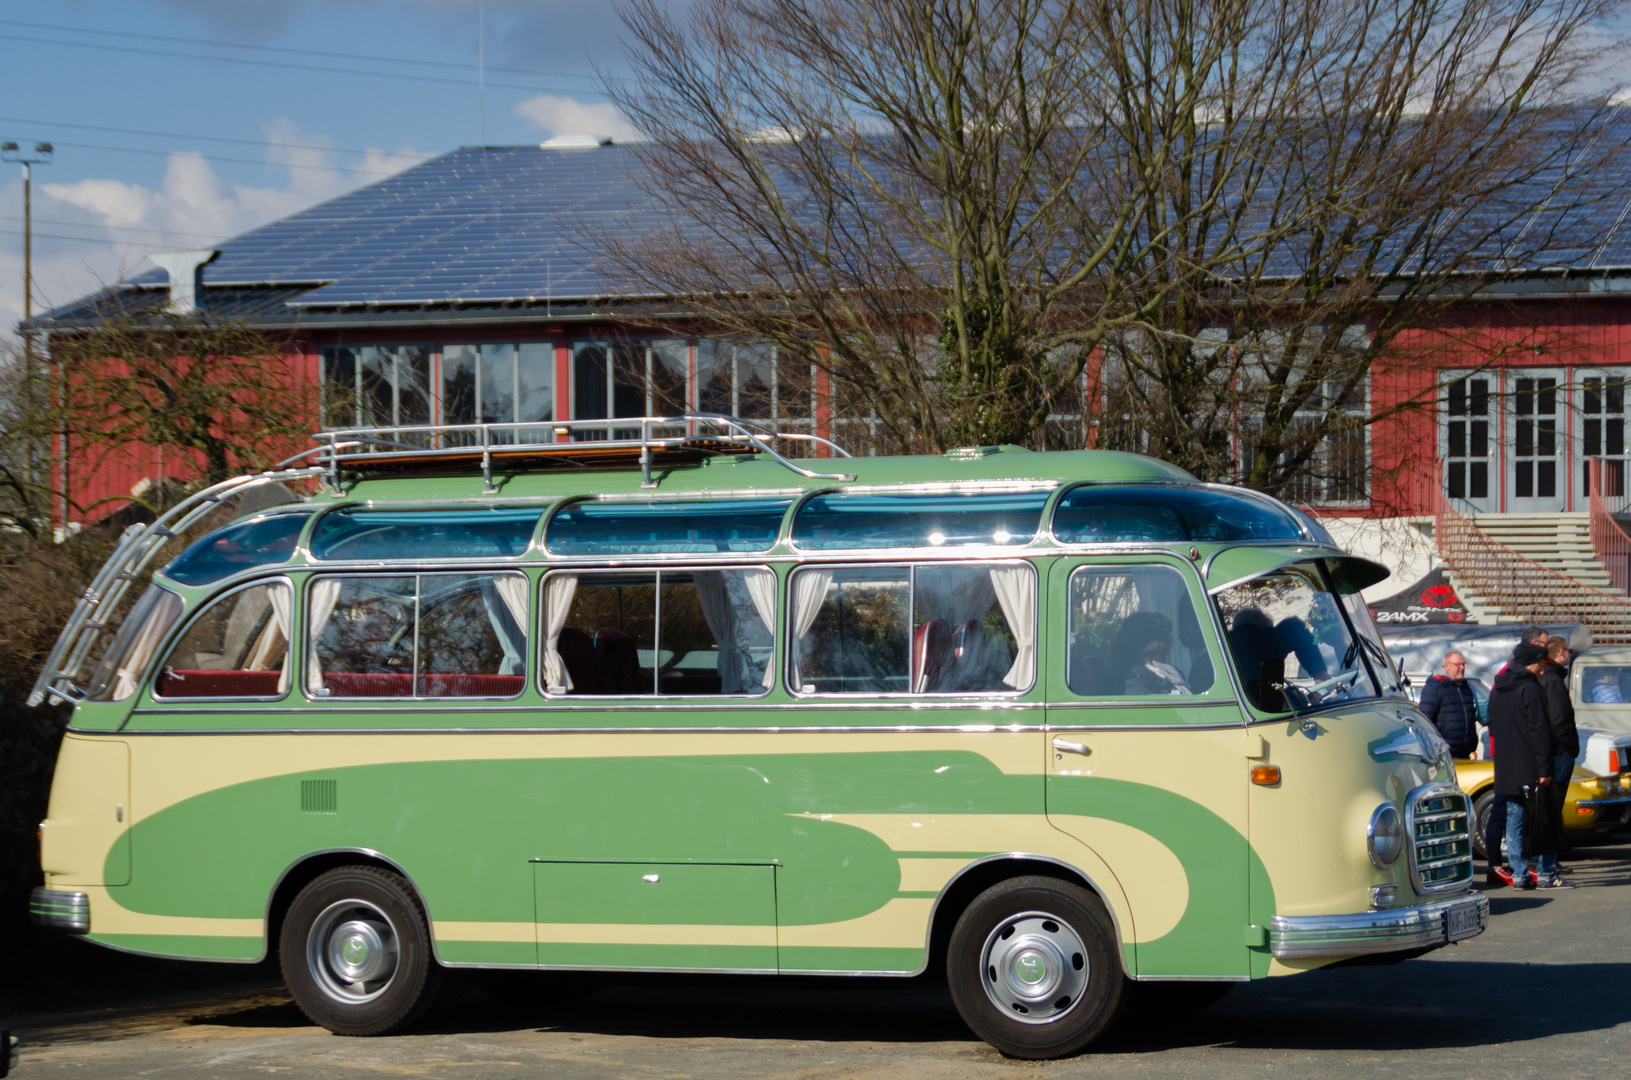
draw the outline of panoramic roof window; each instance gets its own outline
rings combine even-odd
[[[743,500],[640,502],[578,502],[563,509],[552,518],[546,530],[545,547],[551,554],[582,555],[741,552],[761,552],[774,546],[790,499],[749,499]]]
[[[308,519],[308,513],[281,513],[234,524],[205,536],[185,549],[162,572],[175,581],[188,585],[203,585],[252,567],[286,562],[294,553],[300,532]]]
[[[1147,542],[1225,542],[1304,539],[1299,524],[1291,515],[1269,503],[1244,494],[1192,486],[1083,485],[1067,492],[1056,507],[1052,528],[1059,542],[1073,544]]]
[[[1036,534],[1049,490],[1010,492],[954,492],[882,494],[830,494],[813,497],[797,512],[792,537],[799,548],[814,550],[980,546],[1018,546],[1030,542]]]
[[[322,517],[314,528],[310,546],[313,557],[322,559],[377,560],[517,557],[527,552],[535,526],[543,511],[541,507],[432,511],[410,511],[353,509],[338,510]]]

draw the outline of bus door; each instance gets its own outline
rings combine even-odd
[[[1181,560],[1156,557],[1062,558],[1051,567],[1048,583],[1046,661],[1048,709],[1046,802],[1050,823],[1092,848],[1111,869],[1129,901],[1131,919],[1120,926],[1129,968],[1141,977],[1248,978],[1252,929],[1248,918],[1247,769],[1242,718],[1206,601],[1193,570]]]

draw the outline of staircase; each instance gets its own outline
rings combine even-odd
[[[1582,623],[1590,627],[1595,642],[1621,644],[1631,643],[1631,598],[1614,585],[1607,568],[1593,546],[1591,513],[1499,514],[1461,515],[1441,497],[1435,523],[1435,543],[1461,600],[1479,622]]]
[[[1525,557],[1595,589],[1611,593],[1617,592],[1604,565],[1598,559],[1592,544],[1589,512],[1477,514],[1472,517],[1473,524],[1492,539]]]

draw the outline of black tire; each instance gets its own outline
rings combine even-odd
[[[1113,921],[1098,898],[1080,886],[1048,877],[1028,876],[1007,880],[981,893],[962,914],[951,934],[947,955],[947,980],[957,1009],[972,1031],[1006,1056],[1027,1059],[1058,1058],[1080,1050],[1103,1034],[1116,1022],[1125,1001],[1128,983],[1123,974]]]
[[[401,1031],[417,1021],[440,1000],[447,973],[434,960],[424,908],[405,879],[394,873],[371,866],[351,866],[328,871],[312,881],[295,897],[284,919],[279,950],[284,980],[295,1002],[313,1022],[339,1035],[376,1036]]]
[[[1129,1010],[1143,1018],[1186,1016],[1203,1010],[1221,1001],[1237,984],[1231,982],[1209,981],[1159,981],[1134,983],[1130,986],[1128,1005]]]
[[[1473,799],[1473,820],[1474,828],[1470,839],[1473,852],[1476,857],[1485,861],[1490,861],[1485,840],[1485,833],[1495,796],[1492,787],[1484,790]]]

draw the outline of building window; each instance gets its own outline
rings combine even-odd
[[[368,427],[377,428],[420,426],[432,424],[431,367],[432,350],[427,345],[383,345],[375,346],[331,346],[321,349],[323,425],[328,429]]]
[[[1450,498],[1481,500],[1489,497],[1492,448],[1490,425],[1491,404],[1490,379],[1483,377],[1455,379],[1446,385],[1445,404],[1446,419],[1445,492]]]
[[[441,411],[443,424],[549,424],[555,417],[554,345],[547,342],[443,345],[441,368]],[[524,433],[524,441],[548,441],[551,437],[546,431]],[[509,441],[506,436],[495,441]]]
[[[1281,440],[1281,454],[1295,453],[1311,441],[1315,444],[1306,463],[1295,471],[1278,495],[1293,505],[1354,505],[1368,501],[1369,460],[1368,391],[1368,378],[1344,395],[1339,384],[1325,384],[1320,395],[1310,398],[1296,414]],[[1259,451],[1260,424],[1250,421],[1243,423],[1239,438],[1241,478],[1249,474]]]
[[[700,341],[696,347],[695,399],[699,411],[718,413],[755,421],[782,432],[814,434],[816,368],[808,362],[782,356],[775,345],[724,341]],[[779,448],[792,456],[808,456],[813,450],[807,442]]]

